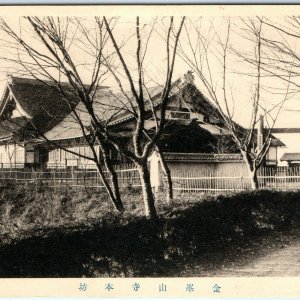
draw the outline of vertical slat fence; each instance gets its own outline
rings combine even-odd
[[[45,170],[17,169],[10,169],[4,168],[0,169],[0,187],[2,187],[9,181],[13,181],[19,184],[41,182],[51,188],[67,187],[86,188],[104,188],[103,184],[98,172],[93,168],[86,167],[77,169],[67,168],[53,168]],[[173,182],[173,187],[175,192],[191,193],[204,192],[208,193],[213,192],[221,193],[231,191],[237,191],[250,190],[251,186],[250,179],[246,173],[241,173],[235,172],[230,169],[221,172],[217,170],[204,170],[200,168],[195,170],[171,170],[171,175]],[[260,169],[258,173],[258,177],[259,189],[295,190],[300,189],[300,166],[292,167],[265,167]],[[118,177],[120,187],[140,187],[141,185],[138,170],[132,165],[126,165],[115,167]],[[111,179],[105,171],[106,180]]]

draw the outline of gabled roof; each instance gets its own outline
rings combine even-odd
[[[30,131],[32,124],[50,140],[61,140],[80,137],[83,136],[82,129],[76,120],[75,114],[72,112],[73,108],[79,116],[88,134],[90,123],[90,117],[84,106],[72,92],[71,86],[67,83],[61,83],[68,99],[58,91],[53,82],[27,78],[11,77],[8,81],[4,95],[0,104],[0,115],[7,104],[9,92],[27,115],[28,123],[24,125],[24,117],[20,126],[21,128],[26,127],[26,134]],[[131,92],[128,93],[129,100],[121,93],[115,93],[106,87],[99,87],[96,91],[93,105],[95,112],[99,119],[109,120],[109,126],[121,125],[125,122],[131,121],[134,117],[130,110],[126,110],[126,106],[130,107],[129,103]],[[178,101],[182,101],[191,106],[194,112],[199,112],[205,115],[214,117],[214,121],[221,120],[220,114],[218,110],[197,88],[193,83],[179,79],[172,84],[170,96],[170,102],[173,106]],[[144,91],[146,100],[149,96],[157,109],[160,105],[160,98],[163,91],[163,87],[158,85]],[[199,126],[214,135],[221,135],[228,134],[225,127],[214,124],[203,123]],[[0,139],[11,137],[11,130],[6,126],[2,126],[0,133]],[[285,146],[280,140],[272,136],[272,146]],[[145,106],[150,110],[150,104]],[[237,124],[238,128],[244,129]]]
[[[208,116],[213,116],[218,119],[221,119],[220,115],[217,109],[214,104],[207,99],[196,87],[192,82],[184,81],[180,78],[173,82],[171,87],[168,107],[172,107],[178,101],[177,106],[181,105],[190,104],[193,108],[193,112],[200,112]],[[152,101],[155,108],[158,109],[161,104],[161,96],[163,92],[163,86],[158,85],[148,89],[144,91],[145,103],[146,110],[151,110],[150,102],[149,98],[150,96]],[[134,119],[134,115],[129,111],[125,111],[117,115],[114,119],[111,124],[119,124]],[[120,92],[117,96],[124,97]]]
[[[102,117],[107,120],[109,119],[109,126],[118,126],[131,121],[135,118],[128,100],[123,93],[116,93],[107,88],[96,94],[95,100],[93,106],[98,117]],[[189,104],[195,107],[194,111],[200,111],[208,115],[218,111],[216,109],[203,95],[194,85],[186,82],[182,82],[180,78],[172,84],[171,93],[171,98],[170,102],[176,98],[181,98]],[[77,137],[82,136],[82,130],[76,121],[73,114],[71,113],[60,123],[46,134],[46,138],[60,140],[67,139],[73,136]],[[145,102],[145,107],[150,111],[150,105],[149,96],[157,110],[161,104],[160,99],[164,87],[157,85],[144,90]],[[81,102],[75,107],[82,121],[86,126],[90,125],[90,118]],[[222,130],[213,124],[203,124],[203,128],[204,128],[210,131],[214,134],[222,134]],[[155,124],[151,120],[145,127]],[[126,92],[131,99],[131,92]]]
[[[17,119],[10,120],[4,119],[0,122],[0,138],[10,137],[13,135],[10,127],[14,126],[15,132],[17,129],[24,130],[25,126],[27,131],[36,132],[35,128],[37,128],[40,133],[45,134],[58,126],[59,132],[64,133],[63,129],[68,122],[68,118],[74,122],[74,118],[72,116],[72,110],[77,107],[76,111],[78,111],[82,115],[85,110],[82,104],[73,92],[71,86],[67,83],[61,83],[62,88],[65,95],[59,92],[54,82],[29,78],[22,78],[11,76],[8,80],[0,105],[0,118],[9,100],[8,96],[10,93],[22,109],[24,118],[27,118],[27,123],[19,123]],[[96,97],[100,98],[102,109],[110,98],[108,97],[99,97],[107,87],[99,87],[96,92]],[[67,129],[69,137],[76,137],[82,134],[80,128],[76,127],[76,132],[72,132],[72,126]],[[88,115],[83,115],[83,121],[88,119]]]
[[[65,83],[62,84],[64,91],[71,99],[66,99],[57,89],[53,83],[49,81],[44,81],[44,82],[34,79],[11,77],[8,83],[8,87],[12,93],[15,99],[26,113],[30,116],[35,126],[42,126],[38,129],[42,131],[48,130],[58,123],[70,113],[72,107],[78,104],[78,100],[72,92],[69,85]]]
[[[130,108],[128,99],[121,93],[112,92],[109,88],[103,87],[97,91],[94,98],[93,105],[94,111],[98,118],[110,126],[114,126],[132,119],[133,117],[132,113],[127,112]],[[60,122],[44,135],[50,140],[61,140],[68,139],[72,137],[78,137],[83,136],[81,127],[77,121],[74,113],[71,113]],[[79,115],[81,121],[84,126],[89,127],[90,125],[90,117],[81,101],[75,108],[75,112]],[[148,93],[152,96],[157,95],[162,91],[161,87],[156,86],[148,89]]]
[[[0,104],[0,111],[2,118],[1,124],[2,128],[2,131],[7,131],[6,133],[2,132],[2,137],[6,135],[10,132],[10,128],[6,126],[10,123],[17,130],[18,126],[20,130],[26,129],[26,133],[37,131],[44,133],[60,123],[66,116],[70,114],[71,110],[78,102],[77,98],[72,93],[70,87],[66,84],[62,84],[66,95],[70,96],[69,101],[58,91],[52,82],[48,81],[44,81],[44,82],[34,79],[15,77],[10,77],[5,88],[4,95]],[[8,95],[12,95],[14,101],[18,104],[22,111],[22,121],[20,124],[18,119],[8,119],[2,116],[9,101]],[[27,118],[27,122],[23,121]]]
[[[300,153],[284,153],[280,160],[283,161],[300,161]]]

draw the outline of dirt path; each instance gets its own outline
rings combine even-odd
[[[300,238],[292,241],[290,244],[273,251],[270,253],[258,258],[250,263],[242,267],[235,267],[230,269],[228,268],[219,274],[217,276],[300,276]]]

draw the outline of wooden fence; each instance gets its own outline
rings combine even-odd
[[[6,182],[13,181],[19,184],[32,183],[40,182],[52,188],[66,187],[91,188],[103,188],[104,186],[99,174],[96,170],[81,169],[77,170],[73,169],[55,169],[39,171],[31,170],[16,170],[12,169],[10,170],[0,170],[0,186],[3,186]],[[116,171],[118,178],[120,187],[140,187],[140,180],[138,172],[135,168],[129,168],[127,169],[117,169]],[[105,176],[108,181],[111,179],[105,171]]]
[[[232,172],[229,174],[216,172],[205,174],[201,171],[191,171],[179,172],[173,171],[172,173],[173,187],[175,191],[192,193],[195,192],[219,192],[234,191],[251,190],[251,183],[250,178],[246,175]],[[258,180],[259,188],[282,190],[293,190],[300,189],[300,167],[266,167],[260,169],[258,173]]]
[[[40,171],[22,169],[0,169],[0,188],[8,181],[14,181],[20,184],[38,182],[42,182],[49,187],[57,188],[60,187],[97,188],[104,188],[103,183],[97,171],[92,169],[51,169]],[[172,175],[173,187],[175,192],[197,193],[198,192],[221,192],[249,190],[251,186],[249,177],[245,174],[240,174],[232,172],[229,174],[216,172],[204,174],[202,170],[196,171],[187,171],[181,172],[172,170]],[[275,168],[263,168],[259,170],[258,177],[259,187],[262,188],[282,190],[291,190],[300,189],[300,167],[279,167]],[[131,165],[125,165],[127,166],[117,167],[116,171],[118,176],[120,187],[141,187],[139,174],[136,168]],[[105,173],[108,180],[110,179],[107,173]]]

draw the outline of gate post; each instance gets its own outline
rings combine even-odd
[[[162,183],[161,168],[161,164],[159,156],[157,152],[155,151],[153,151],[153,152],[149,158],[148,160],[150,165],[150,176],[151,186],[155,193],[157,193],[158,192],[160,188]]]

